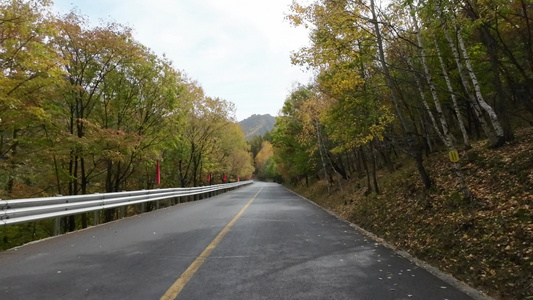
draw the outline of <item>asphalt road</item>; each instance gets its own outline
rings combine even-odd
[[[31,244],[0,253],[0,299],[159,299],[164,296],[173,299],[410,299],[472,299],[465,294],[389,249],[363,235],[347,224],[277,184],[256,183],[209,199],[186,203]]]

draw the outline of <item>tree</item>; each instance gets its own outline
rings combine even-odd
[[[39,165],[32,166],[31,157],[40,158],[41,149],[45,147],[43,139],[43,125],[51,121],[50,117],[45,108],[49,100],[55,96],[55,87],[61,84],[62,70],[59,66],[62,60],[55,52],[49,38],[55,32],[51,22],[47,19],[48,1],[8,1],[0,4],[0,157],[0,168],[4,171],[0,180],[9,196],[16,196],[14,188],[17,181],[20,185],[26,182],[26,191],[31,191],[38,193],[42,192],[28,187],[29,180],[39,180],[33,175],[40,174]]]
[[[261,149],[255,158],[255,167],[257,171],[257,177],[262,180],[264,180],[270,178],[270,174],[268,174],[267,165],[267,164],[271,159],[273,157],[274,153],[272,145],[269,141],[263,141]]]
[[[382,33],[379,23],[374,2],[370,1],[370,10],[356,2],[346,1],[318,1],[306,7],[293,2],[292,9],[293,14],[288,17],[295,25],[305,25],[313,28],[311,39],[313,43],[312,47],[302,48],[293,58],[294,63],[307,65],[318,69],[321,74],[328,74],[322,77],[328,79],[331,86],[341,90],[357,91],[359,86],[365,87],[363,82],[369,80],[366,75],[367,63],[373,59],[364,58],[367,54],[373,57],[377,51],[379,66],[379,74],[376,78],[383,74],[382,78],[389,89],[390,94],[384,97],[391,99],[394,110],[399,120],[407,146],[406,152],[415,160],[424,185],[429,189],[431,181],[424,167],[421,154],[421,148],[418,142],[415,127],[406,119],[402,106],[402,97],[387,64]],[[334,98],[343,99],[346,94],[337,92]],[[369,46],[369,41],[376,42],[374,47]],[[386,112],[389,110],[383,107],[381,112]],[[352,91],[351,102],[355,98]],[[381,129],[386,128],[386,124],[382,124]],[[373,129],[377,128],[375,121]],[[368,28],[367,23],[373,25]],[[358,65],[361,71],[357,72]]]
[[[426,101],[419,82],[417,81],[422,99],[425,107],[432,120],[434,127],[442,141],[447,148],[449,152],[456,152],[456,148],[454,144],[454,138],[449,127],[440,102],[435,84],[433,81],[432,77],[426,57],[426,52],[416,14],[411,4],[410,7],[417,42],[418,50],[423,68],[423,73],[430,90],[433,100],[434,106],[437,112],[438,119],[440,123],[440,127],[437,123]],[[457,162],[451,162],[454,166],[461,188],[464,199],[471,199],[471,193],[464,179],[464,176],[460,166]]]
[[[295,89],[287,99],[284,104],[281,114],[276,120],[276,124],[272,133],[272,144],[274,148],[275,157],[275,161],[283,178],[292,183],[298,182],[303,178],[308,185],[309,177],[318,176],[317,171],[317,163],[318,159],[313,148],[316,144],[314,136],[308,136],[309,140],[299,136],[303,129],[303,122],[299,119],[298,112],[303,101],[310,96],[310,92],[308,88],[301,86]]]
[[[88,20],[74,12],[56,18],[49,13],[50,0],[13,0],[0,3],[0,113],[0,197],[29,197],[37,195],[83,194],[155,187],[155,163],[160,160],[165,186],[187,186],[200,184],[207,170],[249,178],[253,172],[252,158],[239,126],[234,121],[234,106],[222,99],[205,96],[198,83],[189,80],[183,71],[178,71],[166,57],[160,58],[134,39],[129,28],[115,23],[103,23],[98,26],[90,26]],[[92,215],[84,214],[79,217],[71,216],[62,220],[63,231],[87,226]],[[107,210],[103,216],[108,222],[117,216],[115,210]],[[100,216],[96,215],[94,221],[98,223]]]

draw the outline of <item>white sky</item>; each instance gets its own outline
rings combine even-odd
[[[182,70],[192,79],[198,81],[208,96],[221,98],[235,103],[237,110],[236,116],[239,121],[253,114],[270,114],[276,117],[295,82],[307,83],[311,75],[290,64],[290,53],[307,44],[307,32],[302,28],[294,29],[284,18],[293,0],[114,0],[54,0],[54,10],[60,13],[66,13],[74,8],[80,13],[87,16],[95,25],[101,21],[114,21],[133,28],[135,39],[152,49],[158,55],[166,54],[177,69]]]

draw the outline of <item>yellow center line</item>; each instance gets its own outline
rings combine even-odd
[[[205,261],[220,242],[225,235],[259,194],[263,188],[261,188],[243,208],[239,212],[226,226],[205,249],[177,280],[167,291],[160,299],[163,300],[168,300],[175,299],[185,286],[195,273]]]

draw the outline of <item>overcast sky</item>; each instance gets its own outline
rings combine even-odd
[[[135,38],[159,55],[166,54],[176,68],[182,70],[192,79],[197,81],[204,89],[207,96],[220,98],[233,102],[237,109],[236,117],[239,121],[253,114],[270,114],[275,116],[282,107],[285,100],[295,82],[307,83],[311,76],[300,68],[290,64],[290,53],[307,44],[307,34],[303,28],[293,28],[284,18],[289,9],[291,0],[148,0],[54,0],[54,9],[60,13],[65,13],[75,8],[80,13],[88,17],[95,25],[102,21],[114,21],[133,28]]]

